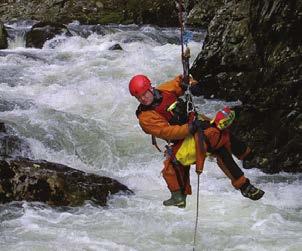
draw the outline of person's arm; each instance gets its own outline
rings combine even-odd
[[[174,94],[178,97],[183,95],[185,90],[183,89],[182,82],[182,77],[180,74],[173,79],[165,82],[157,86],[156,89],[160,90],[161,91],[166,91],[176,93]]]
[[[146,111],[142,112],[139,116],[139,123],[145,133],[153,135],[156,137],[166,140],[176,140],[183,139],[190,134],[189,128],[189,124],[179,125],[171,125],[167,122],[165,118],[158,114],[156,111],[150,110],[151,111]]]
[[[165,82],[157,86],[156,89],[163,91],[165,91],[174,92],[178,97],[183,95],[186,90],[187,86],[184,86],[182,82],[182,75],[178,75],[173,79]],[[198,82],[192,78],[190,76],[190,90],[193,96],[201,96],[202,94],[202,88],[203,82]]]

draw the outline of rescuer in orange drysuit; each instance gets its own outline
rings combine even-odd
[[[217,157],[218,165],[230,180],[233,186],[241,191],[242,195],[253,200],[258,200],[263,196],[264,192],[251,184],[232,157],[232,153],[239,159],[243,160],[251,153],[250,148],[236,138],[230,131],[228,127],[228,116],[232,114],[233,118],[234,112],[227,108],[217,113],[215,117],[212,121],[204,115],[200,115],[196,118],[190,121],[188,116],[186,103],[178,98],[183,95],[186,89],[182,83],[182,77],[178,76],[174,79],[161,84],[154,88],[151,85],[151,81],[145,75],[136,75],[129,81],[129,91],[140,103],[137,109],[136,113],[140,125],[144,132],[151,135],[168,141],[171,144],[167,148],[166,154],[167,158],[164,162],[163,176],[171,193],[171,198],[162,202],[166,206],[171,206],[186,207],[186,196],[192,193],[189,178],[189,171],[190,165],[184,165],[180,163],[176,157],[186,138],[200,130],[202,134],[202,144],[203,151],[200,151],[198,156],[201,158],[202,166],[195,169],[198,174],[202,173],[203,164],[208,152]]]

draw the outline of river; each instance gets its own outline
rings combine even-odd
[[[45,44],[43,49],[24,48],[24,32],[29,29],[31,23],[9,23],[14,40],[10,41],[9,49],[2,51],[8,54],[0,57],[0,102],[11,105],[0,112],[0,119],[14,129],[14,133],[28,141],[35,158],[61,163],[85,171],[115,178],[126,185],[135,192],[135,196],[113,195],[104,209],[89,202],[79,208],[55,208],[40,203],[16,202],[0,206],[0,251],[23,250],[63,250],[176,251],[192,250],[196,211],[197,177],[192,167],[191,173],[193,195],[188,197],[186,209],[162,207],[162,201],[170,196],[161,174],[163,156],[152,146],[150,137],[142,132],[135,116],[137,101],[128,94],[128,82],[134,74],[142,73],[148,75],[154,85],[174,77],[183,71],[180,59],[179,30],[172,28],[125,26],[114,25],[99,27],[103,33],[92,32],[90,26],[81,26],[75,22],[69,25],[75,35],[71,37],[59,36]],[[213,160],[208,159],[200,179],[200,195],[196,250],[302,251],[302,203],[301,196],[302,174],[266,174],[256,169],[243,170],[248,178],[266,192],[260,201],[250,201],[235,190]],[[220,100],[207,100],[201,97],[194,99],[200,111],[211,116],[226,103]],[[189,44],[192,62],[201,49],[204,36],[203,31],[194,31],[194,38]],[[124,50],[108,50],[118,42]],[[241,105],[238,100],[227,105]],[[165,142],[159,141],[161,148]]]

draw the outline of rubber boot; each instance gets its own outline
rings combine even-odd
[[[186,206],[186,199],[187,195],[183,195],[184,197],[184,204],[182,205],[177,206],[180,208],[185,208]]]
[[[164,206],[177,206],[181,208],[184,208],[186,205],[186,195],[185,195],[179,190],[180,191],[172,192],[171,193],[171,198],[167,200],[166,199],[163,203]]]
[[[258,188],[257,188],[248,182],[248,183],[243,185],[240,189],[241,192],[243,196],[248,198],[252,200],[259,200],[263,196],[265,192]]]

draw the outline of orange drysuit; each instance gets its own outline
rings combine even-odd
[[[163,107],[167,108],[176,100],[174,99],[183,95],[184,91],[182,88],[182,79],[180,75],[175,78],[162,84],[154,88],[165,97],[158,104],[142,109],[142,105],[140,105],[137,111],[137,116],[139,120],[139,123],[144,132],[167,141],[172,141],[174,144],[172,148],[173,154],[168,154],[164,163],[163,176],[171,192],[182,190],[184,194],[191,194],[191,190],[189,176],[189,170],[190,166],[184,166],[177,162],[174,157],[181,144],[183,139],[190,135],[189,123],[185,123],[181,125],[175,124],[170,124],[168,120],[169,114],[167,116],[167,111],[158,111],[158,106],[163,106],[162,102],[166,102]],[[240,188],[246,181],[243,173],[236,163],[225,154],[224,149],[230,152],[232,151],[230,134],[233,137],[228,130],[221,131],[215,127],[209,127],[202,132],[207,140],[204,144],[205,151],[201,152],[203,163],[206,157],[206,153],[209,149],[214,150],[214,154],[218,160],[218,164],[225,174],[230,178],[233,185],[236,189]],[[238,157],[242,157],[248,153],[249,148],[244,145],[237,153],[234,154]]]

